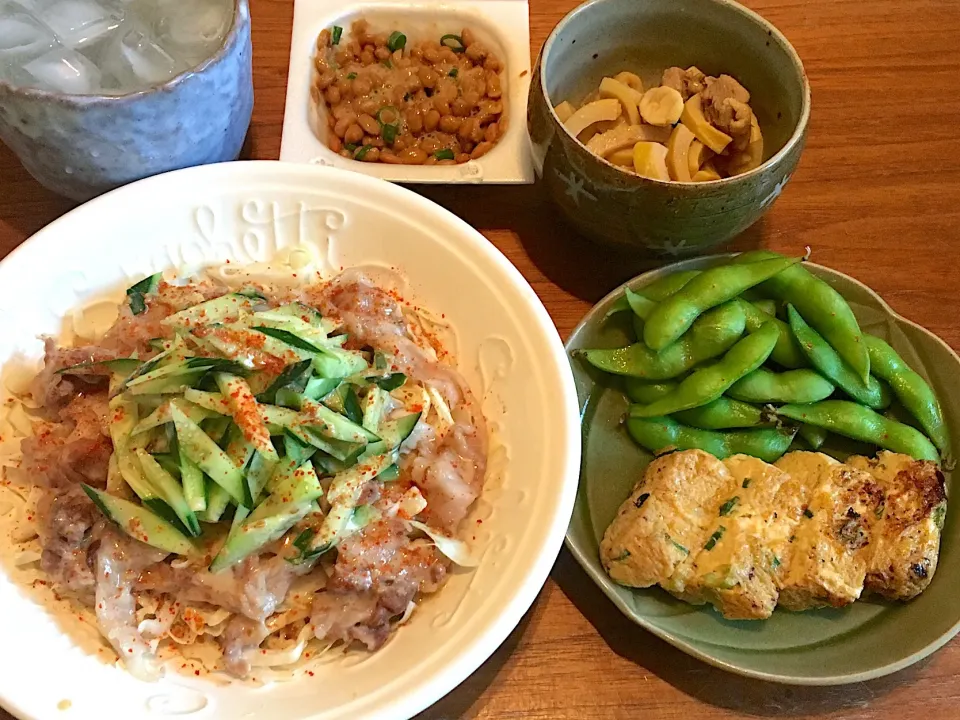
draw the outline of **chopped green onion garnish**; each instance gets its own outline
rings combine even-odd
[[[388,59],[387,59],[382,62],[383,66],[389,69],[393,68],[392,62]]]
[[[449,148],[445,148],[434,153],[434,157],[438,160],[451,160],[455,159],[455,155],[453,151]]]
[[[460,36],[453,34],[448,34],[441,37],[440,42],[441,45],[449,48],[456,53],[462,53],[466,49]]]
[[[358,73],[352,72],[347,75],[347,79],[352,80],[357,78],[357,74]]]
[[[725,516],[729,514],[739,502],[740,499],[739,496],[734,496],[721,505],[719,512],[719,516]]]
[[[399,49],[404,49],[407,39],[405,35],[398,31],[394,31],[389,37],[387,43],[387,47],[393,52]]]
[[[448,72],[448,76],[454,78],[458,77],[458,68],[453,68]]]
[[[398,125],[392,124],[387,124],[382,126],[382,137],[385,143],[392,145],[394,142],[399,131]]]
[[[727,528],[721,525],[710,537],[706,544],[705,543],[704,549],[708,551],[713,549],[718,541],[721,539]]]
[[[357,146],[353,143],[349,143],[344,146],[344,148],[352,152],[356,150]]]
[[[814,514],[813,513],[809,508],[805,508],[803,512],[803,516],[807,518],[813,518]]]
[[[359,148],[355,154],[354,159],[358,160],[362,160],[373,146],[367,145]]]
[[[331,41],[332,45],[338,45],[340,41],[342,36],[343,28],[339,26],[333,26],[332,30]]]

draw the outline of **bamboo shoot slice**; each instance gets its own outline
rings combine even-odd
[[[700,141],[716,154],[721,154],[732,140],[730,136],[716,128],[707,121],[702,112],[702,98],[699,93],[690,97],[685,104],[680,118],[681,122],[689,128]]]
[[[626,114],[628,122],[632,125],[638,125],[641,121],[638,106],[643,96],[635,90],[613,78],[605,77],[600,84],[600,93],[602,98],[614,98],[620,101]]]
[[[635,125],[620,126],[594,136],[586,144],[587,149],[601,157],[606,158],[613,152],[626,148],[632,148],[638,142],[650,142],[665,143],[669,141],[670,135],[670,128],[660,128],[648,125]]]
[[[690,151],[688,156],[689,160],[689,169],[691,176],[695,175],[702,167],[705,163],[709,161],[714,155],[713,151],[708,148],[699,140],[695,139],[691,144]]]
[[[693,175],[692,180],[695,182],[701,182],[714,181],[722,179],[718,172],[710,165],[708,164],[699,170]]]
[[[669,181],[670,177],[666,164],[667,148],[659,143],[649,142],[638,142],[634,147],[634,170],[639,175],[656,180]]]
[[[592,125],[598,122],[616,120],[622,113],[622,106],[619,100],[611,98],[594,101],[585,105],[575,112],[564,124],[575,137]]]
[[[642,95],[644,92],[644,87],[641,78],[632,72],[624,71],[614,76],[614,79],[636,91],[637,92]]]
[[[682,124],[678,124],[674,129],[667,146],[667,154],[666,163],[671,179],[682,182],[691,182],[692,178],[689,169],[689,153],[690,147],[695,138],[691,130]]]
[[[648,90],[643,96],[639,105],[640,114],[647,123],[657,126],[672,126],[679,120],[684,109],[683,98],[678,91],[670,87],[662,86]]]
[[[555,112],[562,124],[565,123],[576,111],[573,105],[568,101],[563,101],[553,109]]]
[[[633,146],[628,147],[617,150],[611,153],[605,158],[611,163],[620,167],[628,168],[632,171],[634,167],[634,157]]]

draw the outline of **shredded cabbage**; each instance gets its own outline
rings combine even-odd
[[[408,520],[409,524],[427,535],[441,553],[456,564],[462,567],[475,567],[479,566],[479,560],[473,557],[466,543],[458,539],[449,537],[421,522],[414,520]]]

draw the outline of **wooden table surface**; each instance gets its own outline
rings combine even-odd
[[[852,275],[877,290],[898,312],[934,331],[960,350],[960,262],[960,99],[955,86],[960,75],[960,2],[954,0],[750,0],[746,3],[777,25],[796,47],[805,64],[813,90],[813,110],[808,143],[798,172],[767,216],[735,243],[739,249],[759,245],[796,253],[811,245],[815,260]],[[909,720],[960,717],[960,642],[953,642],[920,665],[886,679],[831,690],[781,687],[727,675],[686,656],[621,617],[565,550],[534,606],[499,651],[459,688],[418,717],[422,720],[455,720],[459,718],[704,718],[772,716],[865,719],[895,717]],[[478,228],[518,267],[542,299],[564,338],[588,308],[613,287],[653,264],[641,258],[617,257],[585,243],[557,220],[539,186],[512,188],[439,188],[422,191]],[[252,0],[256,108],[245,157],[276,160],[279,152],[292,15],[291,0]],[[0,144],[0,252],[4,255],[73,205],[36,185],[9,151]],[[530,0],[532,52],[536,52],[559,19],[577,4],[577,0]]]

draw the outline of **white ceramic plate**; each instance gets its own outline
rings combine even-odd
[[[38,334],[59,332],[62,317],[72,308],[152,272],[186,263],[266,260],[283,247],[312,243],[333,267],[376,264],[398,268],[409,278],[411,299],[446,316],[457,330],[461,371],[479,397],[498,438],[487,483],[468,536],[483,559],[476,571],[455,574],[439,594],[429,599],[379,652],[336,655],[290,681],[258,687],[170,673],[160,683],[143,683],[77,644],[77,622],[52,616],[0,573],[0,636],[3,640],[0,703],[18,717],[105,720],[184,714],[196,719],[404,718],[416,713],[449,692],[491,655],[529,608],[552,566],[566,530],[576,493],[580,450],[577,397],[561,341],[545,309],[516,269],[481,235],[448,212],[407,190],[355,173],[291,164],[262,162],[207,166],[152,178],[115,191],[76,210],[44,229],[0,263],[0,361],[8,366],[42,355]],[[67,700],[69,713],[57,708]]]
[[[342,168],[397,182],[416,183],[479,183],[530,184],[535,180],[526,126],[526,109],[530,78],[530,57],[527,0],[382,0],[355,5],[336,0],[296,0],[281,152],[280,160],[312,163]],[[507,131],[493,150],[480,159],[460,165],[427,167],[366,163],[346,159],[328,149],[315,128],[326,130],[326,120],[313,111],[309,92],[315,72],[313,64],[316,39],[321,30],[336,25],[344,28],[343,41],[348,40],[352,21],[367,18],[375,30],[398,29],[406,33],[410,44],[425,38],[438,38],[447,33],[459,33],[465,25],[474,29],[479,39],[495,51],[507,67],[501,75],[508,122]]]

